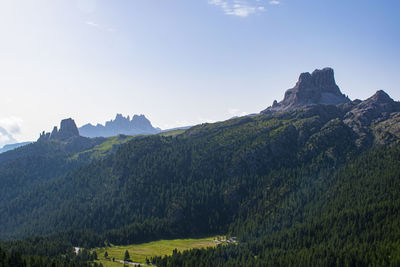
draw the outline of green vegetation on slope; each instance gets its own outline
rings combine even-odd
[[[304,216],[289,228],[280,230],[240,244],[236,247],[223,247],[177,253],[171,256],[155,258],[153,262],[158,266],[190,266],[194,261],[196,266],[399,266],[400,262],[400,155],[400,146],[389,148],[383,148],[365,153],[361,156],[347,163],[333,174],[323,178],[320,191],[313,189],[306,194],[311,200],[305,207]],[[251,225],[251,229],[243,228],[243,222],[236,222],[238,231],[244,230],[246,234],[253,231],[259,232],[260,227],[257,216],[247,217],[246,225]],[[299,193],[294,190],[289,198],[295,201],[295,195]],[[264,205],[259,203],[253,206]]]
[[[72,159],[77,160],[87,160],[89,159],[90,161],[97,160],[104,158],[109,155],[116,152],[116,151],[121,145],[141,136],[142,135],[131,136],[123,135],[119,135],[117,136],[109,137],[105,138],[105,141],[92,148],[88,150],[82,151],[72,156]]]
[[[208,238],[186,239],[162,240],[156,241],[131,245],[121,246],[113,246],[97,248],[95,250],[99,258],[99,262],[103,264],[103,266],[107,266],[113,259],[117,261],[124,260],[124,255],[127,250],[130,256],[131,261],[146,264],[146,257],[149,261],[153,257],[163,255],[172,255],[173,250],[182,251],[198,248],[214,247],[218,244],[223,244],[224,242],[217,241],[217,237],[210,237]],[[121,266],[121,263],[117,262],[117,263],[112,264]],[[107,258],[104,257],[106,251],[107,253]]]
[[[82,150],[90,149],[103,141],[101,138],[91,139],[81,137],[77,137],[65,142],[54,140],[37,142],[0,154],[0,181],[2,185],[0,188],[0,206],[6,205],[11,201],[19,198],[37,188],[53,182],[62,177],[67,173],[87,163],[86,161],[71,160],[70,157],[74,154]]]
[[[292,112],[240,118],[218,123],[198,125],[176,136],[146,136],[134,139],[120,146],[116,153],[76,169],[54,182],[0,207],[0,235],[49,235],[4,243],[4,249],[22,251],[26,254],[46,253],[50,245],[52,255],[63,254],[74,246],[92,248],[106,244],[127,245],[162,239],[171,239],[225,233],[238,237],[241,245],[173,253],[170,257],[154,257],[153,261],[160,266],[222,266],[309,265],[364,265],[368,262],[396,263],[399,217],[399,175],[400,149],[395,138],[381,147],[371,142],[358,142],[360,137],[343,119],[343,113],[338,106],[312,106]]]

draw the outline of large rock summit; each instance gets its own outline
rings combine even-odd
[[[53,140],[51,139],[63,141],[67,140],[71,138],[77,137],[79,136],[79,132],[77,127],[73,119],[69,118],[61,121],[60,126],[60,130],[58,130],[57,126],[54,127],[51,133],[45,133],[44,130],[40,136],[39,140],[44,140],[46,139]]]
[[[283,112],[293,116],[298,113],[304,112],[306,117],[313,116],[331,117],[340,122],[351,130],[351,135],[356,136],[356,140],[355,144],[359,147],[368,147],[374,144],[389,144],[395,142],[400,142],[400,102],[393,100],[387,93],[382,90],[378,90],[374,95],[364,101],[356,99],[352,101],[341,92],[335,81],[333,68],[325,68],[321,70],[316,70],[311,73],[302,73],[294,87],[286,91],[284,98],[281,102],[274,101],[273,105],[262,111],[261,114],[274,114]],[[350,134],[342,132],[339,138],[345,138]]]
[[[335,81],[333,68],[325,68],[321,70],[314,70],[311,74],[307,72],[301,74],[295,86],[285,92],[284,99],[279,103],[275,100],[272,106],[269,107],[261,113],[271,113],[292,110],[299,107],[316,104],[324,104],[335,105],[345,103],[350,101],[340,90]]]

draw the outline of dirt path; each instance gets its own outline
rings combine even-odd
[[[143,263],[131,262],[120,260],[114,260],[117,262],[121,262],[119,263],[126,264],[136,266],[150,266],[152,265],[148,265]]]

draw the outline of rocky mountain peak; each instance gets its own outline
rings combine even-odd
[[[296,87],[303,89],[303,88],[307,88],[311,86],[312,86],[312,77],[310,73],[308,72],[304,72],[306,73],[301,73],[298,80],[296,84]]]
[[[303,106],[315,104],[328,104],[335,105],[351,101],[346,96],[342,94],[335,81],[333,68],[325,68],[320,70],[315,70],[310,74],[309,72],[301,73],[295,87],[288,89],[285,93],[284,99],[280,102],[274,101],[273,105],[262,112],[263,113],[271,113],[290,110]]]
[[[119,114],[116,114],[116,116],[114,120],[116,122],[127,121],[129,122],[130,120],[129,115],[126,119],[122,114],[117,113]]]
[[[66,139],[64,138],[67,138],[77,136],[79,136],[79,132],[77,127],[73,119],[69,118],[61,121],[60,128],[59,133],[58,131],[59,137]]]
[[[350,127],[360,137],[357,141],[357,145],[370,145],[374,142],[379,143],[384,143],[396,136],[396,138],[400,138],[400,131],[398,126],[392,125],[398,123],[400,116],[400,103],[393,100],[387,93],[382,90],[378,90],[374,95],[363,101],[354,101],[350,104],[354,105],[344,116],[344,123]]]
[[[361,102],[357,105],[350,111],[346,114],[345,119],[348,124],[365,125],[370,125],[375,119],[382,118],[386,118],[391,112],[400,112],[400,103],[393,100],[387,93],[382,90],[379,90],[372,96],[364,101]]]
[[[65,140],[70,138],[79,136],[79,132],[77,127],[73,119],[69,118],[61,121],[60,126],[60,130],[58,130],[57,126],[54,127],[51,133],[52,134],[43,132],[40,136],[39,140],[49,139],[60,140]]]
[[[329,92],[334,94],[341,95],[340,89],[339,88],[336,84],[334,76],[334,70],[331,68],[325,68],[321,70],[315,70],[311,75],[313,81],[315,86],[319,88],[324,92]]]
[[[370,100],[377,103],[393,103],[394,101],[386,92],[382,90],[378,90],[371,98],[370,96]]]

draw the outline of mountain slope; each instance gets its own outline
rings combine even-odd
[[[183,266],[187,265],[206,266],[398,266],[400,262],[399,240],[400,236],[400,193],[398,189],[400,181],[400,145],[388,148],[376,148],[365,152],[354,160],[349,161],[331,175],[319,175],[313,186],[307,186],[308,182],[303,181],[300,189],[296,189],[289,193],[288,201],[284,207],[283,212],[290,207],[290,202],[303,201],[305,197],[309,203],[305,208],[304,216],[296,221],[291,227],[273,231],[256,238],[248,232],[258,233],[262,227],[257,217],[268,212],[270,203],[265,200],[265,196],[258,199],[256,203],[251,206],[259,211],[249,211],[253,216],[248,217],[248,222],[237,221],[235,233],[243,234],[240,244],[232,246],[224,246],[175,254],[169,257],[157,257],[153,259],[153,263],[158,266]],[[292,209],[288,209],[290,213],[295,214]],[[274,215],[270,212],[265,217]],[[288,220],[280,220],[281,224]]]
[[[60,132],[55,128],[51,134],[43,132],[37,142],[32,143],[4,153],[0,154],[0,181],[3,185],[0,189],[0,205],[20,197],[25,193],[30,192],[40,186],[56,180],[72,170],[89,162],[87,159],[81,158],[71,159],[75,154],[92,148],[104,142],[104,138],[91,139],[79,136],[75,123],[70,118],[61,122]]]
[[[32,235],[50,235],[46,237],[29,239],[21,243],[7,242],[5,247],[14,248],[18,246],[32,248],[40,239],[42,244],[59,244],[52,251],[62,254],[66,247],[76,246],[95,247],[110,243],[127,244],[156,239],[220,233],[226,233],[239,237],[239,245],[173,255],[168,258],[152,259],[157,266],[174,266],[193,265],[214,266],[339,265],[364,265],[369,262],[376,264],[396,263],[400,256],[398,249],[400,193],[398,185],[400,176],[400,140],[399,129],[400,105],[381,90],[365,101],[347,101],[337,104],[303,102],[282,112],[275,111],[255,116],[241,117],[218,123],[197,125],[182,133],[132,137],[115,137],[85,151],[80,151],[71,157],[88,161],[57,178],[0,204],[0,239],[22,238]],[[101,153],[104,147],[111,148],[115,142],[120,144],[115,153]],[[52,141],[51,134],[46,137],[46,142]]]
[[[245,203],[251,203],[259,188],[271,187],[268,200],[280,205],[287,210],[283,213],[275,206],[271,206],[274,217],[266,217],[256,225],[265,225],[265,232],[272,231],[277,227],[280,218],[288,223],[278,227],[288,227],[303,216],[305,201],[300,201],[290,210],[287,205],[286,192],[290,192],[291,187],[305,179],[312,182],[318,173],[327,177],[350,158],[370,148],[374,142],[361,145],[357,142],[362,133],[355,130],[346,120],[350,111],[362,107],[360,103],[350,103],[345,105],[311,105],[287,112],[240,118],[219,123],[196,126],[175,137],[149,136],[133,140],[122,146],[114,155],[78,169],[56,182],[0,207],[0,211],[6,216],[1,221],[3,238],[10,234],[22,237],[21,233],[52,233],[70,228],[91,230],[106,236],[109,241],[124,243],[162,237],[212,233],[226,230],[230,227],[236,233],[235,222],[253,216],[246,212]],[[368,108],[380,108],[377,101],[366,101]],[[383,122],[387,115],[382,114],[369,120]],[[377,139],[369,123],[363,129],[370,132]],[[399,139],[395,135],[386,145],[397,143]],[[316,184],[307,182],[307,186],[314,188]],[[397,112],[397,105],[395,101],[396,107],[388,118]]]

